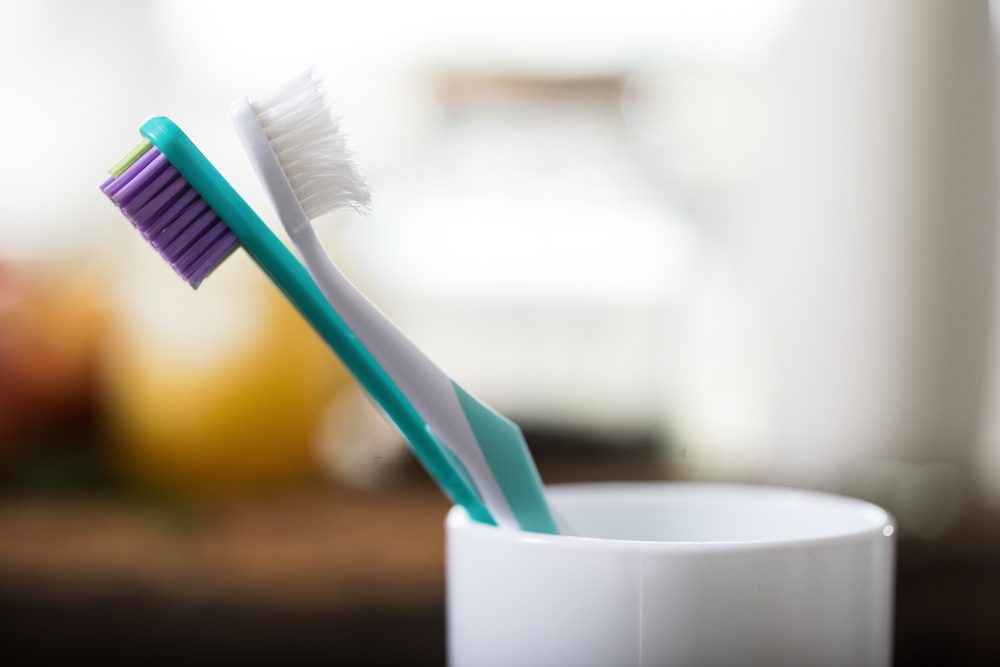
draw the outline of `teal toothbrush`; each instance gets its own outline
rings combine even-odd
[[[145,139],[111,170],[111,177],[101,184],[101,189],[144,236],[191,286],[195,287],[241,245],[340,358],[403,434],[423,465],[454,502],[464,507],[474,519],[486,523],[495,523],[463,465],[445,448],[399,387],[328,302],[299,261],[269,229],[192,142],[172,121],[165,117],[153,117],[139,128]]]

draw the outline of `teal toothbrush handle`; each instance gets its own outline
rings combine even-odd
[[[422,418],[379,364],[330,305],[304,267],[221,175],[182,130],[166,117],[158,116],[145,121],[140,130],[209,204],[240,239],[245,249],[349,369],[410,443],[419,460],[454,502],[464,507],[473,519],[493,525],[494,520],[479,498],[464,468],[435,438]]]
[[[559,528],[545,498],[542,482],[524,437],[518,425],[478,400],[452,380],[452,386],[482,452],[522,530],[550,534],[559,534]]]

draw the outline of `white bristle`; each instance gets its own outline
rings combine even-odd
[[[327,212],[346,206],[364,211],[370,203],[370,195],[367,186],[347,148],[345,138],[323,94],[322,81],[309,69],[267,97],[250,104],[299,202],[308,217],[313,219]]]

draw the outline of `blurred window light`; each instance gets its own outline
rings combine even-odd
[[[646,428],[663,417],[660,347],[671,344],[674,325],[664,323],[699,269],[700,226],[683,213],[669,187],[689,185],[651,156],[666,147],[637,134],[636,116],[623,123],[623,83],[637,65],[675,64],[683,72],[697,62],[736,63],[736,70],[762,59],[783,27],[795,0],[771,0],[751,5],[733,0],[648,2],[637,0],[586,6],[565,0],[540,4],[521,0],[495,5],[437,0],[417,4],[373,2],[337,5],[291,0],[278,12],[262,2],[154,1],[152,15],[158,42],[176,74],[210,97],[222,89],[266,90],[307,63],[318,60],[362,162],[375,177],[375,219],[336,230],[335,251],[390,312],[456,376],[518,414],[590,426],[628,423]],[[719,136],[717,120],[699,123],[696,109],[686,125],[697,132],[683,159],[693,161],[707,138]],[[733,151],[707,150],[699,184],[731,169]],[[648,78],[629,92],[651,100],[668,83]],[[738,144],[746,123],[731,132]]]
[[[649,428],[657,410],[658,353],[664,309],[679,298],[696,267],[700,241],[691,222],[678,213],[632,152],[619,109],[622,78],[611,76],[573,79],[489,71],[446,72],[439,83],[444,119],[423,160],[378,193],[373,223],[351,225],[338,244],[361,268],[364,283],[375,287],[387,309],[455,376],[522,418],[582,427]]]

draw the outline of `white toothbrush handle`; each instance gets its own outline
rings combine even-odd
[[[425,419],[434,433],[464,465],[481,495],[484,503],[500,526],[518,527],[518,523],[484,456],[456,395],[452,380],[435,364],[373,303],[348,280],[330,258],[311,225],[307,224],[295,232],[292,238],[313,278],[335,309],[392,378],[403,393]]]
[[[518,528],[519,524],[482,451],[456,394],[453,381],[414,344],[363,294],[349,281],[330,258],[290,185],[248,101],[244,98],[233,105],[231,115],[238,134],[283,224],[317,285],[340,316],[398,386],[400,390],[421,415],[438,439],[445,444],[466,469],[486,506],[500,526]]]

